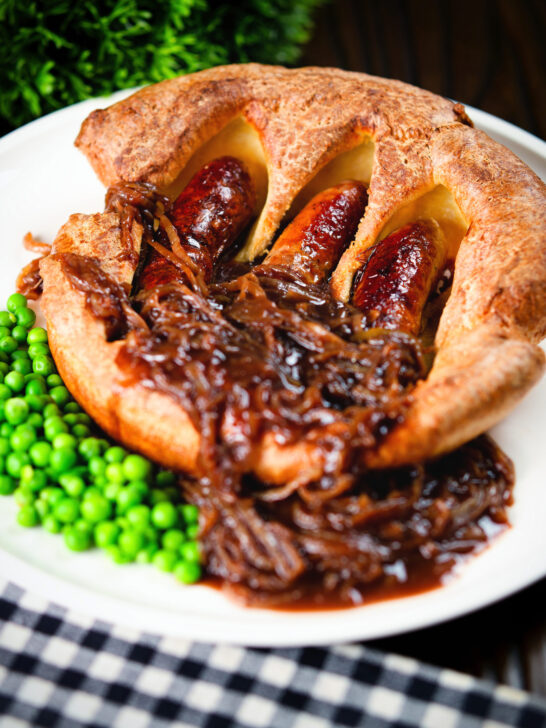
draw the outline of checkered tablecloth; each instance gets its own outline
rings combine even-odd
[[[546,701],[512,688],[493,685],[453,671],[436,669],[406,658],[380,652],[358,644],[323,648],[279,649],[249,649],[224,645],[210,645],[135,631],[81,616],[33,595],[12,584],[0,584],[0,727],[5,728],[91,726],[95,728],[191,728],[229,728],[236,726],[255,728],[327,728],[334,726],[457,728],[519,726],[523,728],[546,727]]]

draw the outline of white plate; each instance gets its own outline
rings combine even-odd
[[[101,619],[147,631],[181,636],[203,641],[276,646],[329,643],[382,637],[426,626],[472,611],[515,592],[546,574],[546,529],[543,522],[546,511],[546,450],[542,433],[546,408],[546,384],[544,380],[492,434],[516,463],[517,479],[514,505],[511,515],[513,527],[492,543],[491,547],[465,564],[443,588],[412,596],[341,611],[289,612],[241,608],[226,600],[219,592],[204,586],[181,587],[172,577],[147,566],[116,566],[99,551],[75,555],[66,549],[61,539],[40,529],[24,530],[15,524],[16,507],[11,498],[0,498],[0,573],[25,587],[69,607]],[[71,212],[93,212],[103,210],[104,191],[82,155],[72,146],[82,120],[92,109],[109,104],[109,100],[85,101],[32,123],[0,140],[0,199],[2,226],[3,264],[0,268],[1,302],[14,290],[15,276],[30,256],[21,247],[21,238],[28,230],[50,242]],[[511,148],[542,176],[546,177],[546,144],[527,133],[482,111],[469,110],[476,124]]]

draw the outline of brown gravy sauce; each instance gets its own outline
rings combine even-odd
[[[508,523],[500,524],[486,515],[480,521],[480,525],[488,535],[487,540],[477,546],[468,554],[451,554],[441,564],[416,558],[396,563],[383,578],[362,588],[353,590],[349,599],[341,597],[339,592],[326,592],[319,581],[310,579],[304,584],[302,596],[294,598],[290,603],[272,604],[263,604],[264,608],[280,612],[334,612],[421,594],[441,588],[458,577],[457,570],[462,567],[471,559],[490,546],[491,540],[497,538],[511,527]],[[206,587],[225,593],[245,606],[248,602],[247,594],[238,592],[237,588],[227,584],[217,577],[207,575],[200,583]],[[259,602],[252,602],[253,606],[260,607]]]
[[[512,463],[488,438],[483,437],[436,461],[395,471],[363,471],[357,456],[361,448],[374,447],[402,418],[413,387],[426,373],[421,342],[411,335],[368,328],[362,312],[333,298],[326,283],[314,286],[281,266],[262,275],[250,272],[234,280],[219,276],[212,285],[191,284],[190,269],[182,280],[129,294],[106,275],[96,260],[61,254],[62,268],[73,286],[86,296],[87,309],[104,322],[107,339],[124,339],[117,362],[128,377],[176,397],[201,433],[201,478],[180,478],[185,497],[201,509],[201,538],[210,577],[248,604],[286,609],[333,609],[437,588],[455,563],[486,546],[492,533],[506,527],[513,482]],[[319,480],[274,488],[249,477],[255,446],[269,430],[283,435],[288,443],[321,433],[314,442],[326,464]],[[152,193],[147,187],[141,216],[133,199],[131,216],[144,223],[144,238],[156,244]]]

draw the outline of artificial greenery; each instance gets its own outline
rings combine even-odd
[[[292,64],[298,59],[302,45],[309,39],[312,10],[325,0],[240,0],[236,2],[220,2],[213,0],[27,0],[0,0],[0,118],[5,132],[48,112],[89,97],[107,94],[117,89],[137,86],[224,63],[254,61],[266,63]]]

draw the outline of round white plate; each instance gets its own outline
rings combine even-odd
[[[148,566],[116,566],[98,550],[76,555],[67,550],[61,538],[39,529],[23,529],[15,524],[16,506],[11,498],[0,498],[0,574],[62,605],[101,619],[147,631],[211,642],[229,642],[247,645],[280,646],[327,643],[377,638],[426,626],[475,610],[522,588],[546,574],[546,529],[543,522],[546,511],[546,449],[544,445],[544,413],[546,409],[546,379],[542,382],[492,434],[516,463],[515,505],[511,513],[513,526],[480,555],[469,559],[442,589],[341,611],[285,612],[237,607],[218,592],[205,586],[181,587],[173,577]],[[0,302],[13,292],[17,272],[32,257],[21,248],[22,237],[28,230],[50,243],[61,225],[72,212],[94,212],[103,210],[104,191],[84,157],[72,146],[81,122],[92,109],[108,105],[111,98],[80,103],[34,122],[0,140],[0,201],[2,225],[3,264],[0,268]],[[475,123],[517,153],[544,178],[546,174],[546,144],[518,128],[478,110],[468,110]]]

